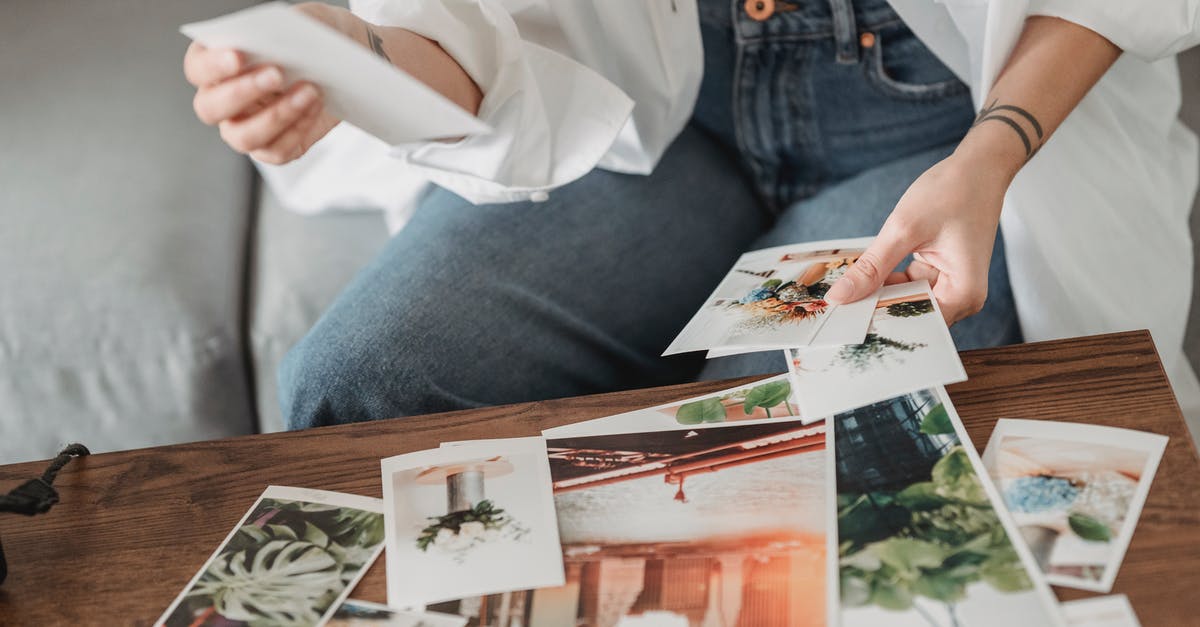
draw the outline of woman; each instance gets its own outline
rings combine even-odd
[[[1196,41],[1195,4],[1179,0],[1150,8],[1069,0],[998,1],[832,0],[809,2],[704,0],[531,2],[370,0],[353,4],[355,14],[317,5],[303,8],[425,82],[496,128],[490,135],[387,149],[323,112],[318,85],[286,85],[273,67],[248,67],[241,54],[192,46],[185,63],[201,120],[218,125],[228,144],[262,162],[265,175],[290,205],[335,205],[346,198],[371,198],[405,225],[290,354],[280,371],[281,403],[293,428],[680,381],[696,375],[699,361],[657,357],[736,257],[745,250],[792,242],[879,233],[874,245],[825,295],[830,302],[858,300],[875,290],[911,252],[915,260],[895,279],[928,278],[961,348],[1127,328],[1149,326],[1168,361],[1178,355],[1191,283],[1186,213],[1196,186],[1196,140],[1174,120],[1179,100],[1172,53]],[[712,361],[706,377],[783,369],[779,355],[759,354]],[[1141,309],[1128,308],[1110,295],[1112,284],[1138,286]],[[316,196],[288,197],[300,179]],[[410,201],[427,180],[441,186]]]

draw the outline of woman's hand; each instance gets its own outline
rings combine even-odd
[[[340,121],[326,110],[318,86],[302,81],[287,85],[280,67],[270,65],[250,65],[242,52],[229,49],[210,49],[194,42],[185,54],[184,69],[187,80],[198,89],[193,103],[197,117],[207,124],[217,126],[223,140],[235,150],[265,163],[284,164],[300,157]],[[477,113],[482,97],[481,91],[461,66],[435,42],[402,28],[372,26],[345,9],[310,1],[293,7],[344,34],[389,62],[424,82],[472,114]]]
[[[953,154],[929,169],[912,184],[899,201],[871,246],[826,294],[826,300],[832,303],[857,301],[871,294],[882,284],[924,279],[929,280],[946,322],[950,325],[981,310],[986,299],[988,270],[1004,195],[1016,169],[1000,165],[1015,159],[971,152],[965,139],[963,146]],[[911,253],[915,258],[903,273],[891,271]]]
[[[929,279],[946,321],[951,324],[980,311],[986,299],[988,269],[1004,196],[1017,171],[1036,154],[1058,126],[1121,54],[1121,50],[1098,34],[1077,24],[1049,16],[1029,16],[1021,35],[970,131],[952,154],[919,177],[901,198],[870,248],[826,294],[826,300],[834,304],[861,300],[887,282]],[[915,259],[903,274],[891,272],[911,252]]]
[[[287,85],[280,67],[272,65],[249,65],[243,52],[230,49],[211,49],[193,41],[185,56],[184,67],[186,79],[198,89],[193,102],[195,113],[204,123],[218,127],[222,139],[234,150],[269,164],[283,164],[298,158],[340,121],[325,110],[320,91],[315,85],[302,81]],[[295,8],[347,34],[361,21],[345,10],[318,3],[305,3]]]

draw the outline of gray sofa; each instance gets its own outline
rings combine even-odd
[[[48,457],[65,442],[79,440],[101,451],[238,435],[283,428],[275,398],[274,368],[283,354],[308,328],[349,277],[387,238],[381,215],[370,212],[306,218],[283,211],[262,188],[249,161],[231,151],[191,111],[192,90],[184,81],[180,63],[188,42],[176,29],[183,22],[210,17],[251,4],[245,0],[214,0],[202,3],[138,0],[78,1],[10,0],[0,5],[0,238],[0,463]]]
[[[367,212],[307,218],[286,213],[262,190],[251,164],[225,147],[215,133],[194,118],[180,64],[188,41],[176,31],[180,23],[217,15],[252,3],[242,0],[198,2],[134,0],[6,0],[0,12],[0,463],[48,457],[65,442],[78,440],[103,451],[278,430],[282,425],[276,401],[274,370],[282,355],[312,324],[343,284],[386,240],[382,217]],[[1200,125],[1200,56],[1187,58],[1192,121]],[[1200,346],[1200,333],[1191,333],[1190,344]]]

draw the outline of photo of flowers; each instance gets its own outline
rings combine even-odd
[[[1047,580],[1054,584],[1103,592],[1110,591],[1129,543],[1167,440],[1166,436],[1098,425],[1005,419],[999,420],[984,455],[985,463]]]
[[[874,306],[873,298],[833,308],[824,299],[825,293],[869,245],[871,237],[783,246],[749,252],[741,257],[701,308],[667,349],[664,355],[693,351],[714,349],[714,355],[752,349],[767,349],[809,346],[816,342],[820,345],[861,343]]]
[[[461,599],[427,608],[468,617],[471,627],[581,627],[722,625],[756,627],[825,625],[825,427],[791,421],[748,425],[736,424],[703,429],[624,433],[552,439],[548,443],[566,578],[564,585]]]
[[[471,594],[484,594],[517,588],[561,585],[564,580],[545,444],[543,438],[518,438],[503,440],[480,440],[382,459],[387,559],[388,604],[395,607],[413,607]]]
[[[421,611],[399,610],[385,605],[347,598],[337,609],[328,623],[326,627],[463,627],[466,623],[466,619],[458,616]]]
[[[1016,528],[987,479],[945,391],[934,387],[843,412],[830,419],[833,427],[838,556],[832,578],[839,587],[841,626],[982,627],[1020,625],[1062,625],[1056,601],[1019,538]]]
[[[802,416],[806,419],[815,419],[915,390],[962,381],[967,378],[950,334],[927,282],[922,281],[882,287],[865,340],[859,344],[836,347],[801,348],[788,350],[788,367]]]
[[[704,428],[725,426],[731,424],[756,424],[762,422],[774,422],[800,419],[798,405],[792,394],[792,386],[787,375],[776,375],[750,384],[626,413],[569,424],[542,431],[546,438],[557,438],[629,432]]]
[[[374,560],[384,546],[384,519],[379,499],[315,490],[270,486],[252,507],[156,624],[179,627],[258,625],[323,625]]]

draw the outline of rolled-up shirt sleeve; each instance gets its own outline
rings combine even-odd
[[[1083,26],[1101,35],[1123,50],[1144,60],[1151,61],[1170,56],[1200,43],[1200,0],[1030,0],[1029,14],[1057,17]]]
[[[367,21],[382,25],[403,27],[438,42],[476,82],[484,96],[477,116],[492,127],[492,132],[470,136],[455,142],[425,142],[392,146],[390,154],[429,180],[475,203],[507,202],[544,199],[549,190],[575,180],[594,168],[617,138],[632,111],[633,101],[620,89],[593,70],[557,52],[523,39],[509,13],[495,0],[360,0],[351,2],[351,10]]]

